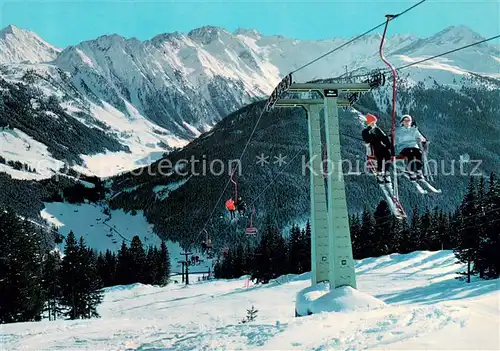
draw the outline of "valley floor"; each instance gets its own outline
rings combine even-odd
[[[500,280],[481,281],[475,280],[469,284],[454,279],[456,271],[460,269],[451,251],[429,252],[425,251],[401,255],[397,254],[361,260],[357,265],[358,290],[383,300],[388,306],[368,311],[325,313],[294,319],[295,296],[298,291],[310,285],[309,274],[283,276],[267,285],[246,287],[246,278],[205,282],[196,282],[188,287],[175,283],[163,288],[142,285],[120,286],[107,289],[104,301],[98,310],[103,318],[92,320],[66,321],[9,324],[0,327],[0,345],[7,350],[228,350],[242,349],[263,350],[352,350],[368,349],[417,350],[500,350]],[[239,324],[253,304],[258,311],[256,321],[245,324]]]

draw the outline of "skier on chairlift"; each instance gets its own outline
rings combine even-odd
[[[374,155],[377,161],[377,183],[390,183],[391,180],[388,168],[391,157],[391,143],[389,137],[376,125],[377,117],[371,114],[367,114],[365,121],[366,128],[362,132],[362,137],[365,142],[367,147],[371,147]]]
[[[239,197],[236,204],[236,208],[238,212],[239,215],[242,216],[245,214],[246,210],[246,203],[241,199],[243,198]]]
[[[211,239],[207,239],[209,240],[203,240],[201,244],[201,248],[202,254],[204,254],[212,249],[212,246]]]
[[[395,150],[396,154],[407,158],[408,163],[407,167],[409,175],[411,181],[415,181],[418,179],[423,179],[422,166],[422,150],[420,149],[419,142],[426,143],[427,141],[415,125],[412,125],[413,118],[407,114],[402,116],[400,123],[401,125],[395,130]]]
[[[226,208],[230,213],[231,217],[231,219],[234,219],[235,217],[235,209],[236,211],[235,203],[233,199],[228,199],[225,204]]]

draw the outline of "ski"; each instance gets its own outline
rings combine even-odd
[[[399,219],[405,218],[406,214],[399,200],[395,197],[391,182],[387,183],[381,183],[377,182],[394,216]],[[377,173],[374,164],[369,164],[370,173],[377,179]]]
[[[432,185],[425,179],[418,179],[417,181],[425,185],[431,192],[436,193],[441,193],[442,191],[443,190],[439,189],[436,188]]]
[[[401,219],[407,216],[404,210],[402,205],[396,197],[395,198],[394,191],[392,185],[392,183],[384,183],[380,185],[384,185],[387,192],[390,200],[390,204],[392,204],[393,208],[394,208],[393,213],[397,218]]]
[[[414,184],[418,192],[424,195],[429,193],[428,192],[428,191],[423,188],[417,181],[411,181],[412,184]]]
[[[424,178],[418,178],[412,182],[408,172],[404,170],[403,175],[413,183],[414,183],[418,191],[423,194],[428,194],[428,191],[435,193],[440,193],[443,191],[442,190],[436,188],[432,185]],[[423,184],[428,190],[425,189],[419,184],[419,183]]]
[[[417,181],[418,180],[411,180],[410,176],[406,173],[404,173],[404,176],[411,181],[409,182],[413,184],[414,184],[417,190],[420,193],[426,195],[424,194],[428,194],[428,191],[423,188],[422,187]]]
[[[390,193],[386,187],[384,183],[379,183],[379,185],[390,208],[394,216],[399,219],[401,219],[406,216],[405,215],[400,205]]]

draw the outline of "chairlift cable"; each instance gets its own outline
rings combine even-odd
[[[357,40],[379,28],[385,25],[386,21],[368,30],[352,39],[341,45],[320,56],[313,60],[301,66],[295,70],[290,73],[295,73],[298,71],[303,69],[338,50]],[[415,4],[398,14],[393,16],[391,20],[401,16],[409,11],[423,3],[428,0],[422,0]]]
[[[396,71],[408,68],[415,65],[428,61],[432,59],[447,55],[448,54],[460,51],[464,49],[490,41],[495,39],[500,38],[500,34],[492,37],[476,42],[460,47],[438,54],[431,57],[427,58],[414,62],[395,68]],[[350,79],[366,77],[370,74],[362,74],[351,76],[347,74],[357,71],[356,70],[352,70],[332,79],[340,79],[346,77]],[[379,72],[383,74],[392,72],[389,70],[382,70]]]
[[[385,20],[384,22],[374,27],[360,35],[320,56],[295,70],[290,73],[289,75],[298,71],[306,67],[332,53],[342,48],[360,38],[384,25],[385,25]],[[238,160],[240,163],[253,136],[257,128],[258,124],[266,111],[265,107],[260,114],[249,137],[245,146]],[[210,214],[209,217],[203,226],[199,234],[200,235],[207,225],[211,219],[217,208],[227,188],[232,181],[230,179],[226,184]],[[398,17],[402,15],[423,3],[428,0],[422,0],[398,14],[394,16],[391,20]]]

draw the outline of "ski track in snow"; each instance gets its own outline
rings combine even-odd
[[[361,260],[357,263],[358,290],[383,300],[388,306],[366,311],[323,313],[294,319],[295,294],[310,284],[310,274],[283,276],[265,285],[245,287],[245,278],[195,283],[189,286],[173,284],[163,288],[138,284],[108,288],[103,302],[99,309],[102,319],[9,324],[3,326],[1,341],[8,350],[227,350],[241,349],[262,350],[351,350],[368,349],[405,350],[428,349],[477,349],[492,350],[499,349],[499,309],[500,293],[499,280],[483,281],[474,280],[469,284],[453,279],[459,268],[451,251],[422,251],[403,255],[397,254]],[[256,321],[245,324],[238,324],[252,305],[258,310]]]

